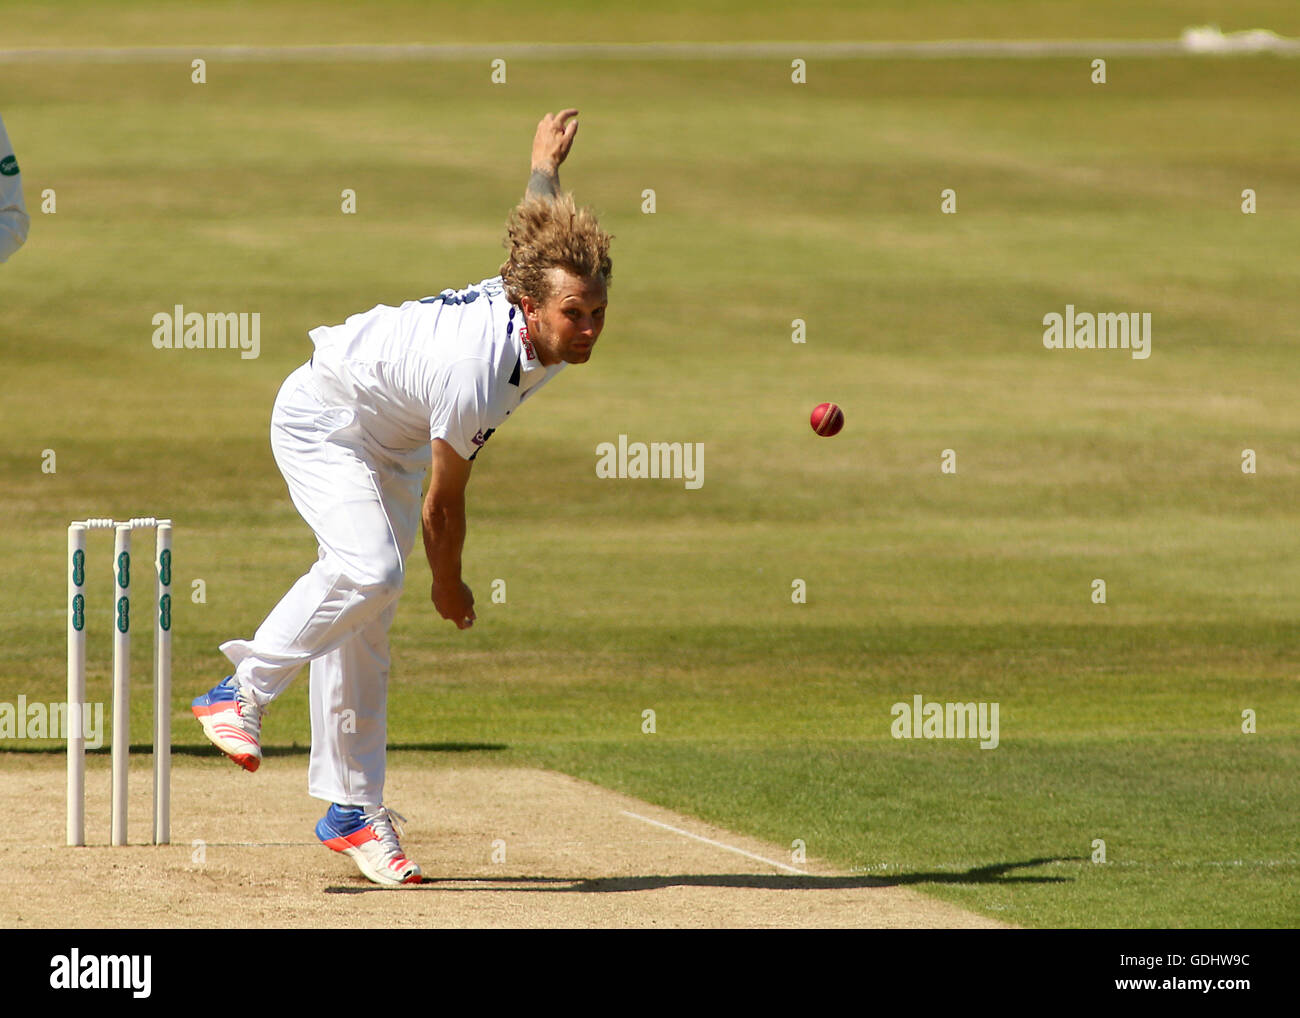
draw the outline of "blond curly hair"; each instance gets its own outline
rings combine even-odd
[[[612,262],[608,251],[612,236],[601,229],[592,209],[577,207],[571,194],[566,192],[554,198],[529,195],[511,211],[507,225],[507,235],[503,242],[509,254],[500,270],[507,298],[517,306],[525,294],[544,305],[554,294],[547,270],[559,267],[581,278],[601,278],[607,288],[612,281]]]

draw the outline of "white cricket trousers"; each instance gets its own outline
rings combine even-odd
[[[429,453],[427,449],[399,455],[375,445],[358,424],[351,408],[327,406],[306,364],[293,372],[280,389],[271,418],[271,446],[295,507],[314,532],[319,546],[318,560],[281,599],[249,641],[235,640],[221,644],[239,679],[249,684],[263,707],[279,697],[304,664],[310,663],[310,710],[312,734],[308,789],[311,796],[333,803],[371,807],[382,805],[386,758],[386,707],[390,658],[388,633],[403,585],[405,564],[420,524],[421,490]]]

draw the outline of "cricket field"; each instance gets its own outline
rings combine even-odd
[[[507,8],[284,3],[187,5],[8,4],[0,57],[0,113],[16,150],[32,222],[28,242],[0,270],[2,402],[0,647],[0,769],[6,805],[45,817],[37,830],[66,871],[112,865],[111,849],[63,847],[62,742],[18,729],[16,706],[64,699],[65,527],[86,515],[175,519],[174,846],[153,851],[167,861],[160,901],[199,880],[195,844],[311,841],[305,675],[268,714],[264,770],[287,781],[302,822],[267,835],[255,783],[212,753],[187,705],[227,672],[217,644],[250,633],[316,554],[267,446],[270,405],[283,378],[310,355],[309,328],[497,274],[506,214],[524,192],[532,131],[542,114],[574,105],[581,127],[560,179],[615,237],[607,324],[589,365],[571,368],[488,444],[470,481],[466,579],[477,595],[478,624],[463,633],[436,617],[418,549],[395,625],[388,733],[413,855],[445,874],[491,871],[490,842],[452,838],[477,804],[447,790],[493,788],[491,774],[558,774],[782,853],[774,860],[859,887],[903,889],[954,914],[1021,927],[1289,927],[1300,919],[1300,398],[1300,192],[1300,58],[1115,52],[944,57],[836,54],[824,44],[851,39],[1174,39],[1197,19],[1161,4],[890,4],[868,9],[723,3],[693,15],[650,1],[623,15],[573,1],[518,20]],[[184,311],[260,316],[243,349],[158,349],[154,321]],[[600,476],[601,444],[677,443],[694,454],[691,477]],[[107,545],[91,538],[89,699],[110,702]],[[1135,326],[1130,349],[1051,348],[1051,316]],[[698,42],[785,42],[775,51],[552,51],[530,44]],[[1295,5],[1252,0],[1220,27],[1300,34]],[[149,638],[135,640],[133,739],[147,767]],[[272,48],[414,42],[476,46],[448,56]],[[1,872],[0,915],[9,926],[53,923]],[[354,874],[308,843],[321,877],[300,889],[306,904]],[[819,439],[807,417],[824,400],[844,408],[843,433]],[[628,892],[649,893],[662,874],[637,861]],[[945,727],[957,704],[971,704],[976,732]],[[508,852],[532,836],[524,820],[499,835]],[[107,782],[107,750],[91,754],[90,783]],[[530,867],[566,851],[557,830]],[[89,839],[108,841],[102,797]],[[557,923],[619,922],[564,912]]]

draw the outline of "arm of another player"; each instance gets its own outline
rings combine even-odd
[[[539,123],[534,139],[532,151],[532,171],[525,196],[556,198],[560,193],[558,169],[571,149],[579,123],[573,119],[578,113],[578,109],[570,108],[555,114],[546,114]]]
[[[422,508],[422,531],[426,553],[433,576],[431,598],[440,616],[453,622],[461,629],[469,628],[475,619],[473,594],[461,577],[461,557],[466,534],[465,493],[473,462],[463,459],[443,438],[432,441],[432,461],[429,487]]]
[[[0,262],[5,262],[26,240],[30,221],[24,202],[19,167],[6,133],[2,119],[0,122]]]

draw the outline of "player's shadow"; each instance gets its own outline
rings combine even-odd
[[[389,751],[410,751],[451,753],[470,752],[499,752],[509,749],[508,744],[496,743],[444,742],[414,742],[410,743],[391,743],[386,746]],[[223,756],[220,750],[208,743],[173,744],[172,756],[210,757],[219,758]],[[67,754],[66,742],[57,743],[4,748],[3,753],[26,754]],[[263,746],[263,757],[281,757],[308,756],[311,747],[295,745],[288,746]],[[129,752],[133,755],[151,756],[153,748],[151,743],[131,744]],[[109,744],[94,748],[86,747],[86,753],[91,756],[108,755],[112,752]]]
[[[833,890],[889,887],[922,884],[1007,884],[1072,882],[1071,877],[1012,873],[1011,871],[1052,864],[1087,862],[1086,857],[1043,857],[1019,862],[996,863],[963,871],[923,871],[890,875],[843,875],[837,876],[762,874],[690,874],[595,878],[533,877],[525,876],[424,878],[419,885],[410,885],[406,890],[417,888],[451,893],[606,893],[648,891],[680,886],[740,888],[775,890]],[[325,893],[351,894],[393,890],[367,884],[325,887]]]
[[[507,750],[510,746],[499,743],[448,742],[411,742],[407,743],[391,743],[386,746],[388,751],[410,751],[451,753],[474,752],[498,752]],[[210,744],[193,744],[173,747],[173,755],[183,755],[203,757],[220,757],[224,754]],[[265,746],[262,751],[264,757],[283,757],[306,756],[310,754],[310,746],[300,746],[295,744],[290,746]],[[140,752],[150,753],[150,746],[142,746]],[[132,746],[132,752],[137,752],[136,748]]]

